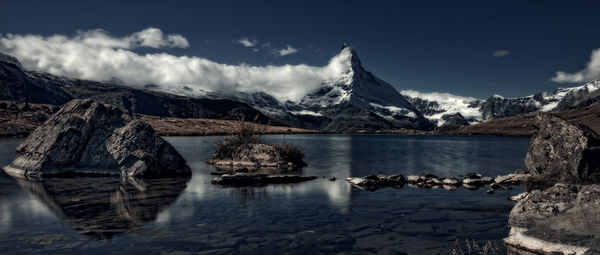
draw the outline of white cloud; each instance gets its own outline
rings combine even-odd
[[[234,42],[241,44],[246,47],[253,47],[257,45],[258,42],[259,41],[253,38],[243,37]]]
[[[298,49],[291,47],[293,46],[287,45],[286,46],[288,47],[281,49],[276,49],[273,51],[275,55],[280,56],[284,56],[296,53],[298,52]]]
[[[80,31],[75,36],[55,35],[48,36],[32,35],[0,34],[0,51],[18,58],[25,68],[69,77],[101,81],[117,77],[127,84],[140,87],[148,83],[157,84],[161,90],[173,90],[186,85],[196,91],[209,91],[219,93],[264,91],[281,100],[297,100],[304,95],[319,88],[323,81],[344,70],[345,60],[340,55],[334,57],[327,66],[290,65],[274,66],[253,66],[245,64],[233,65],[217,63],[201,57],[175,56],[165,53],[138,54],[133,49],[139,47],[183,47],[188,45],[184,37],[179,35],[164,36],[160,30],[148,29],[123,37],[115,37],[103,30]],[[290,46],[281,55],[290,54],[297,51]]]
[[[564,83],[570,83],[585,82],[600,79],[600,48],[592,51],[589,61],[584,69],[574,73],[569,73],[562,71],[558,71],[554,77],[550,79],[555,82]]]
[[[176,34],[172,34],[165,36],[161,30],[156,28],[148,28],[124,37],[114,37],[107,32],[101,29],[90,30],[86,31],[78,31],[76,35],[71,38],[61,35],[57,35],[46,37],[53,42],[64,41],[78,42],[91,47],[106,48],[115,48],[130,49],[140,47],[149,47],[153,48],[172,47],[187,48],[189,45],[187,39],[180,35]],[[16,35],[8,34],[2,37],[9,38]]]
[[[508,50],[498,50],[494,51],[492,55],[497,58],[506,56],[510,54],[510,51]]]

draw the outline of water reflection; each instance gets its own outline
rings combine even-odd
[[[15,178],[18,184],[24,189],[32,194],[58,216],[70,224],[73,229],[80,233],[95,239],[103,239],[110,238],[117,234],[126,232],[143,223],[155,220],[159,212],[174,202],[182,191],[186,188],[189,177],[185,178],[153,179],[148,180],[134,179],[80,177],[78,178],[47,178],[43,180],[33,181],[19,178]]]
[[[503,138],[475,136],[331,135],[286,135],[286,142],[302,146],[305,150],[307,166],[299,174],[319,176],[316,180],[295,184],[258,187],[222,187],[211,184],[213,167],[205,163],[213,151],[212,142],[220,137],[166,137],[186,160],[193,172],[190,180],[127,180],[95,178],[71,179],[47,179],[41,182],[17,181],[0,173],[0,249],[5,253],[36,253],[58,253],[81,254],[93,249],[94,253],[154,253],[158,250],[168,253],[193,253],[199,251],[218,254],[248,254],[269,252],[278,254],[335,253],[369,253],[450,254],[457,240],[498,241],[507,236],[507,216],[514,203],[505,198],[523,192],[518,189],[497,192],[493,195],[486,194],[485,190],[471,191],[461,188],[454,191],[405,187],[401,189],[384,189],[368,192],[353,187],[345,181],[344,177],[377,174],[411,174],[427,172],[440,176],[455,176],[476,170],[486,176],[508,173],[522,166],[528,143],[527,139]],[[7,148],[5,154],[0,153],[0,162],[10,163],[14,158],[14,149],[18,142],[0,140],[0,152]],[[36,245],[26,240],[39,240],[41,235],[56,239],[51,245]],[[282,144],[283,136],[265,136],[266,142]],[[109,236],[111,241],[95,241]],[[336,177],[338,181],[330,182],[328,177]]]

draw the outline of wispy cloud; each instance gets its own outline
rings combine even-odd
[[[325,66],[292,65],[272,66],[255,66],[244,64],[234,65],[218,63],[201,57],[172,55],[165,52],[142,54],[135,52],[136,47],[166,48],[171,47],[189,47],[187,40],[182,35],[165,35],[158,29],[151,28],[122,37],[116,37],[103,30],[80,31],[75,36],[57,35],[46,36],[36,35],[0,34],[0,51],[18,58],[25,68],[69,77],[102,81],[116,76],[130,86],[139,87],[149,83],[158,85],[160,89],[172,91],[187,85],[195,91],[201,90],[221,93],[262,91],[270,94],[281,100],[297,100],[306,94],[319,88],[322,81],[330,78],[344,70],[347,65],[342,54],[335,57]],[[298,51],[289,45],[278,54],[288,55]]]
[[[278,49],[274,49],[274,54],[278,56],[284,56],[297,53],[298,51],[299,50],[289,45],[286,45],[286,48]]]
[[[257,45],[258,41],[256,38],[243,37],[239,39],[233,42],[235,42],[241,44],[246,47],[253,47]]]
[[[510,54],[510,51],[508,50],[497,50],[492,53],[493,57],[500,58],[500,57],[504,57]]]
[[[579,71],[573,73],[569,73],[562,71],[557,71],[555,75],[551,80],[555,82],[562,83],[570,83],[585,82],[600,79],[600,48],[592,51],[590,58],[590,60],[587,64],[585,68]]]

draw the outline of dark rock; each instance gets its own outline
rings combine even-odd
[[[510,186],[506,186],[495,182],[491,184],[490,187],[493,190],[506,190],[510,189]]]
[[[334,177],[332,177],[328,179],[331,181],[334,182],[336,181],[336,178]]]
[[[388,175],[390,176],[382,175],[377,176],[371,175],[370,176],[360,177],[350,177],[346,178],[347,182],[348,182],[355,186],[366,190],[373,191],[381,188],[388,187],[402,187],[406,182],[405,178],[401,175]]]
[[[250,185],[282,184],[291,183],[296,183],[300,182],[309,181],[318,178],[315,176],[309,176],[287,175],[275,175],[255,174],[237,173],[232,175],[228,174],[213,178],[211,183],[221,185],[241,186]]]
[[[234,170],[235,173],[248,173],[249,171],[249,169],[247,168],[242,168]]]
[[[467,173],[464,178],[475,179],[480,179],[483,177],[481,176],[483,175],[479,174],[473,172],[471,173]]]
[[[432,174],[426,173],[422,173],[420,176],[420,178],[425,179],[425,180],[433,178],[437,178],[437,176]]]
[[[534,190],[529,193],[522,194],[514,198],[517,202],[509,215],[510,236],[504,240],[510,246],[542,253],[561,252],[577,254],[597,254],[600,250],[600,185],[596,184],[590,185],[558,184],[545,190]]]
[[[600,146],[600,137],[592,130],[584,126],[572,124],[559,117],[552,114],[542,112],[535,115],[535,123],[539,130],[537,134],[531,139],[530,146],[525,159],[525,163],[529,171],[534,174],[544,174],[551,175],[561,178],[567,178],[574,177],[580,180],[589,180],[600,179]]]
[[[154,130],[147,124],[136,119],[117,108],[107,106],[91,100],[73,100],[66,104],[42,126],[38,128],[22,143],[18,146],[15,160],[5,168],[9,173],[25,176],[37,176],[83,174],[103,174],[136,177],[156,177],[180,175],[189,175],[191,172],[182,156],[167,142],[155,134]]]
[[[452,114],[445,114],[442,116],[442,120],[444,120],[444,124],[441,125],[445,127],[452,126],[465,126],[469,125],[469,123],[467,119],[463,117],[464,116],[459,113],[456,113]]]

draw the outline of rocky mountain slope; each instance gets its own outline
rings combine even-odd
[[[534,114],[521,115],[495,119],[467,126],[451,126],[441,127],[437,132],[441,134],[467,134],[490,135],[521,136],[530,136],[536,133],[538,129],[534,123]],[[600,104],[593,104],[588,106],[567,110],[552,112],[555,114],[572,123],[581,124],[587,126],[596,132],[600,133]]]
[[[257,121],[276,123],[260,112],[243,103],[225,99],[193,98],[142,89],[137,89],[129,87],[86,80],[74,79],[49,74],[30,71],[25,70],[15,58],[0,53],[0,100],[58,105],[62,105],[72,99],[90,98],[108,104],[116,106],[135,113],[165,117],[194,118],[235,119],[241,114],[250,118],[257,116]],[[118,83],[118,79],[111,79],[110,83]]]
[[[430,130],[434,128],[463,126],[506,117],[524,115],[540,111],[560,111],[588,106],[600,100],[600,81],[594,81],[578,87],[558,89],[551,93],[544,92],[525,97],[507,98],[495,95],[485,100],[442,93],[424,93],[408,90],[398,91],[389,84],[365,70],[355,50],[345,44],[339,53],[330,60],[336,65],[328,79],[323,80],[320,87],[295,101],[281,101],[266,92],[236,92],[225,94],[194,90],[183,85],[180,90],[161,91],[160,86],[149,84],[140,89],[127,86],[116,76],[105,82],[99,82],[69,78],[25,70],[16,58],[0,54],[0,100],[60,105],[74,98],[90,98],[140,114],[163,117],[190,118],[234,119],[241,114],[249,118],[257,116],[259,122],[327,132],[370,132],[403,129]]]
[[[560,88],[551,93],[544,92],[529,96],[513,98],[506,98],[496,95],[492,96],[486,100],[480,100],[475,98],[465,97],[441,93],[421,93],[409,90],[401,92],[424,116],[439,127],[444,126],[459,126],[466,123],[473,124],[495,119],[528,114],[540,111],[549,112],[573,109],[590,105],[596,102],[600,101],[600,81],[593,81],[581,86],[569,88]]]

